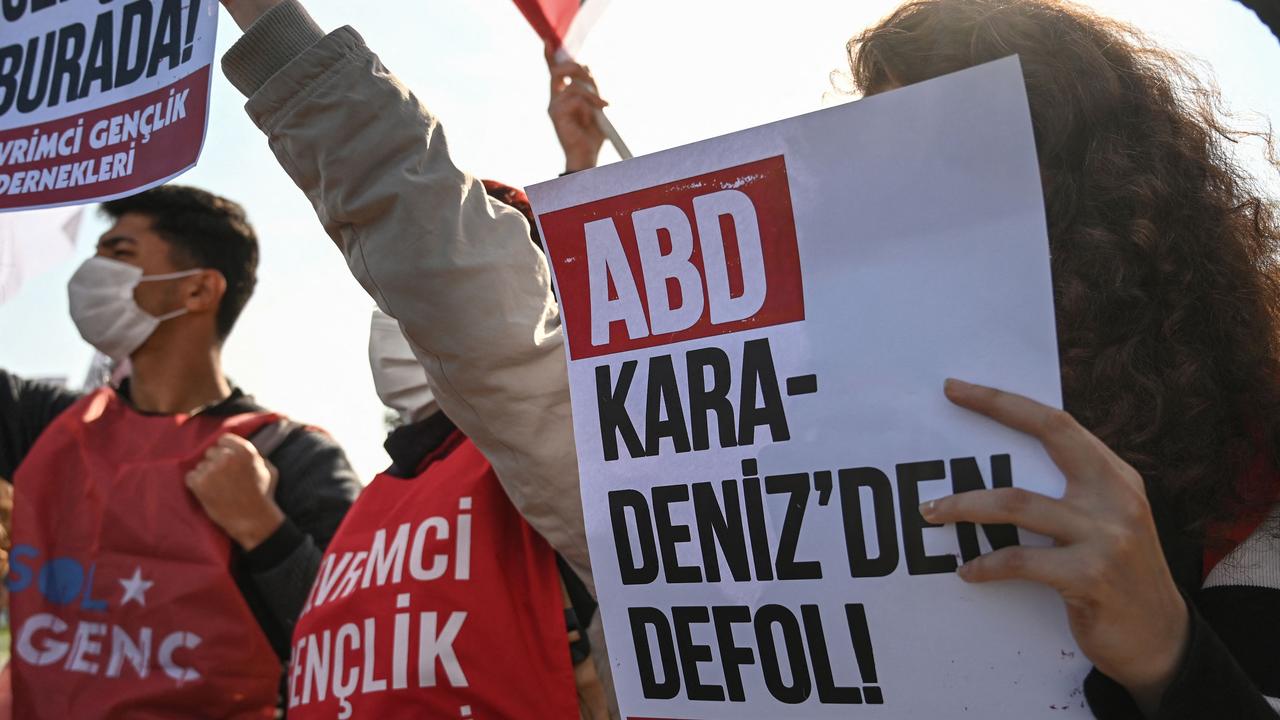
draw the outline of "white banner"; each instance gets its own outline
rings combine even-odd
[[[1047,238],[1032,128],[1019,62],[1011,58],[879,96],[531,187],[562,303],[585,516],[595,578],[621,710],[628,718],[782,718],[1087,717],[1081,686],[1089,666],[1070,636],[1061,602],[1050,589],[1021,583],[968,586],[954,574],[958,562],[1003,545],[1046,542],[1009,526],[933,526],[920,518],[918,503],[958,491],[1012,485],[1060,496],[1065,481],[1035,441],[949,404],[941,391],[947,376],[993,385],[1059,406],[1061,399]]]
[[[14,297],[27,280],[71,256],[74,251],[76,237],[82,215],[82,207],[69,207],[0,215],[0,305]]]
[[[205,134],[218,13],[217,0],[61,0],[6,0],[0,6],[0,211],[84,203],[127,195],[162,183],[195,165]]]

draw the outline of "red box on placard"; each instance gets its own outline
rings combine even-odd
[[[803,289],[794,218],[784,157],[777,156],[544,214],[539,219],[559,291],[571,358],[579,359],[804,320]],[[593,327],[592,310],[618,304],[631,299],[629,320],[597,321]],[[701,297],[684,297],[689,286],[695,285]],[[728,307],[751,309],[749,315],[739,316]],[[677,328],[664,331],[678,314]],[[645,285],[658,289],[652,299]],[[703,248],[712,250],[709,263]],[[655,314],[662,325],[655,331]]]
[[[4,191],[0,191],[0,209],[6,210],[85,202],[127,194],[166,179],[194,165],[201,151],[207,119],[210,66],[205,66],[165,87],[112,105],[42,123],[0,131],[0,142],[9,143],[16,139],[32,138],[34,130],[45,136],[61,135],[80,127],[79,151],[31,162],[6,162],[0,170],[11,177]],[[173,120],[169,123],[150,132],[145,142],[140,137],[126,143],[112,143],[100,148],[92,147],[93,137],[108,138],[124,124],[115,119],[134,114]],[[113,173],[106,180],[95,177],[109,167],[117,155],[129,155],[128,175]],[[181,97],[185,116],[178,119],[172,105],[175,97]],[[37,182],[40,189],[24,189]],[[49,186],[56,175],[58,182]]]

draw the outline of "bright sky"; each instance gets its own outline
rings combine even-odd
[[[613,0],[581,52],[613,105],[609,115],[634,152],[644,154],[813,110],[848,99],[833,92],[829,74],[842,67],[845,40],[898,5],[897,0],[805,0],[783,3],[753,0]],[[324,427],[342,443],[365,481],[385,466],[383,411],[373,389],[366,352],[371,302],[351,277],[339,253],[323,233],[308,203],[285,175],[242,110],[242,97],[216,72],[211,125],[200,165],[181,179],[244,203],[263,243],[258,290],[227,345],[225,363],[231,377],[264,404],[304,422]],[[508,0],[305,0],[324,29],[353,24],[389,66],[444,121],[457,164],[477,175],[524,186],[553,176],[562,169],[562,159],[545,112],[547,83],[540,42]],[[1216,77],[1231,107],[1254,126],[1280,116],[1280,95],[1273,80],[1280,63],[1280,45],[1252,14],[1231,0],[1096,0],[1087,4],[1106,14],[1132,22],[1166,45],[1201,58]],[[77,256],[36,278],[0,310],[0,366],[23,375],[66,376],[79,385],[93,352],[80,339],[68,315],[64,284],[106,225],[94,216],[82,224]],[[240,34],[226,13],[222,13],[219,56]],[[1257,147],[1250,147],[1251,164],[1262,170]]]

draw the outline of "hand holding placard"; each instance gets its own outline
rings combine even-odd
[[[201,150],[208,113],[209,84],[218,13],[212,0],[141,0],[127,3],[4,2],[4,39],[0,48],[0,211],[77,204],[127,195],[161,184],[194,166]]]
[[[1047,240],[1033,134],[1019,65],[1011,59],[834,108],[530,187],[561,301],[584,510],[594,573],[622,713],[641,717],[840,718],[852,711],[880,718],[951,717],[961,712],[1019,718],[1085,716],[1082,682],[1088,670],[1052,592],[1029,582],[979,588],[955,578],[958,566],[991,551],[1050,542],[1005,522],[934,523],[921,516],[920,503],[954,493],[1013,487],[1055,496],[1065,483],[1044,450],[1027,436],[975,419],[927,388],[954,374],[997,381],[1048,404],[1061,398]]]
[[[951,401],[1039,439],[1068,480],[1066,494],[1059,500],[1015,487],[967,492],[924,503],[920,509],[926,520],[939,523],[1010,523],[1055,539],[1057,548],[1007,547],[968,562],[959,569],[959,575],[968,582],[1020,579],[1046,584],[1063,595],[1073,634],[1084,652],[1100,670],[1125,686],[1148,714],[1154,711],[1182,656],[1188,633],[1188,612],[1164,558],[1141,476],[1068,414],[1018,395],[949,379],[945,390]]]

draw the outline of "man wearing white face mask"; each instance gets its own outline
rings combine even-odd
[[[341,449],[322,433],[268,412],[228,382],[221,369],[221,347],[254,288],[258,242],[239,205],[200,190],[170,185],[103,205],[113,224],[68,285],[71,314],[83,338],[116,361],[130,360],[133,374],[119,388],[102,388],[84,397],[0,372],[0,475],[15,481],[14,539],[9,580],[14,636],[14,717],[28,718],[154,716],[272,717],[291,632],[324,548],[353,500],[359,485]]]

